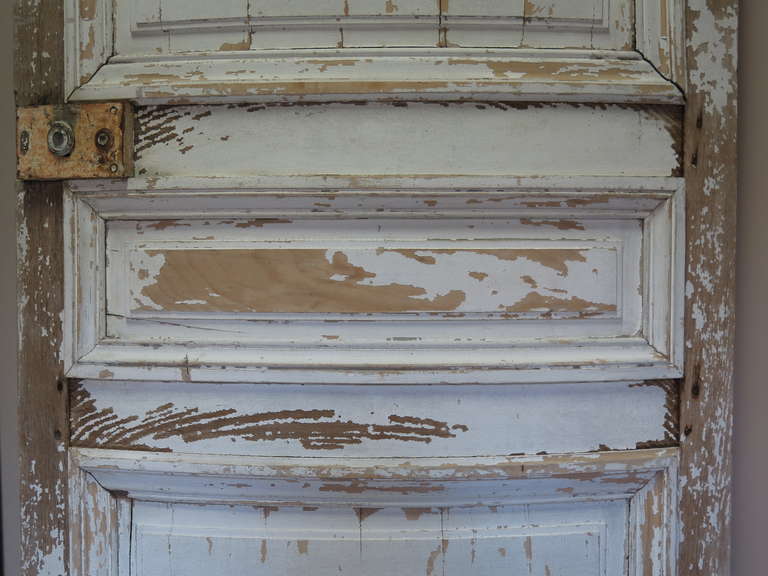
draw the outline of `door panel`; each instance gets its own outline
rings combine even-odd
[[[621,573],[624,565],[625,528],[628,512],[626,500],[599,503],[564,503],[462,508],[373,508],[267,507],[263,508],[206,506],[201,514],[199,506],[138,501],[132,508],[132,566],[137,576],[202,573],[301,574],[329,576],[341,573],[376,575],[405,574],[420,568],[426,575],[511,574],[598,576]]]
[[[71,564],[77,576],[162,576],[174,574],[403,574],[674,575],[677,540],[678,378],[683,374],[684,189],[682,175],[682,95],[673,80],[679,66],[680,2],[613,0],[486,2],[283,1],[206,3],[175,0],[68,1],[68,92],[73,100],[128,99],[135,105],[135,176],[125,181],[70,181],[65,188],[65,297],[63,359],[69,382]]]
[[[366,105],[332,104],[325,106],[274,106],[148,107],[137,114],[135,163],[138,176],[311,176],[426,177],[452,178],[473,175],[562,176],[566,175],[611,176],[679,176],[680,145],[679,108],[663,106],[657,107],[570,105],[562,104],[512,105],[416,103],[405,106],[375,103]],[[332,180],[315,184],[320,187],[335,186]],[[282,188],[298,186],[296,180],[282,184]]]
[[[83,380],[73,392],[70,410],[71,445],[82,448],[134,449],[192,453],[277,456],[416,457],[427,455],[444,457],[492,454],[562,454],[672,446],[677,435],[677,387],[675,381],[520,385],[407,386],[371,385],[356,387],[329,384],[320,386],[239,384],[230,383],[187,386],[177,383]]]
[[[80,472],[73,486],[73,517],[96,536],[84,539],[83,555],[74,559],[95,576],[111,573],[130,574],[218,573],[228,569],[262,574],[345,573],[505,574],[514,573],[607,575],[611,574],[674,573],[674,534],[669,527],[677,509],[668,488],[676,482],[676,450],[646,450],[563,457],[380,459],[277,459],[145,453],[140,459],[125,451],[74,449],[72,463]],[[101,546],[99,555],[87,554],[95,546]]]
[[[400,192],[378,178],[360,191],[361,180],[351,177],[346,185],[314,191],[303,189],[330,181],[292,178],[277,179],[281,194],[256,179],[257,188],[245,188],[249,182],[225,178],[214,185],[209,179],[136,182],[142,189],[128,195],[121,187],[81,184],[72,189],[67,206],[74,238],[68,239],[69,283],[77,288],[67,306],[76,328],[68,358],[72,377],[93,378],[315,383],[510,383],[667,378],[679,375],[682,346],[680,293],[682,193],[678,179],[537,179],[526,183],[512,177],[464,180],[465,189],[448,188],[426,177],[417,196],[401,190],[414,177],[396,182]],[[222,218],[208,219],[211,210],[220,211]],[[448,177],[445,182],[457,186],[461,180]],[[161,210],[170,217],[156,219]]]

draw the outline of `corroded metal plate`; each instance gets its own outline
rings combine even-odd
[[[51,180],[97,178],[124,178],[133,174],[132,108],[124,103],[95,103],[64,106],[45,106],[21,108],[17,109],[17,176],[23,180]]]

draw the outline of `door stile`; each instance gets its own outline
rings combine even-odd
[[[17,376],[18,382],[19,448],[21,515],[21,575],[27,576],[68,574],[67,523],[67,389],[63,376],[63,362],[61,358],[63,298],[63,191],[61,182],[18,182],[17,187],[18,361]],[[17,107],[64,103],[63,3],[56,0],[19,0],[15,6],[15,90]]]
[[[686,337],[685,375],[681,401],[680,526],[679,576],[730,574],[732,431],[734,354],[737,174],[737,38],[738,0],[687,0],[686,33],[688,77],[685,122],[685,150],[684,167],[687,195],[687,263],[685,329]]]

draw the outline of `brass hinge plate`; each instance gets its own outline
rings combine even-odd
[[[51,180],[105,178],[126,178],[133,175],[133,121],[131,105],[123,102],[111,103],[107,102],[53,106],[22,107],[17,109],[17,177],[22,180]]]

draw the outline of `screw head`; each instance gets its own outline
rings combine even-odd
[[[111,131],[107,129],[100,129],[96,134],[95,138],[95,142],[97,147],[104,150],[109,149],[112,145],[113,139]]]
[[[117,164],[111,164],[110,167],[110,171],[113,173],[117,173],[119,168]]]
[[[50,127],[47,138],[48,147],[51,153],[60,157],[65,157],[70,155],[74,148],[75,144],[74,132],[69,124],[63,121],[54,121]]]

